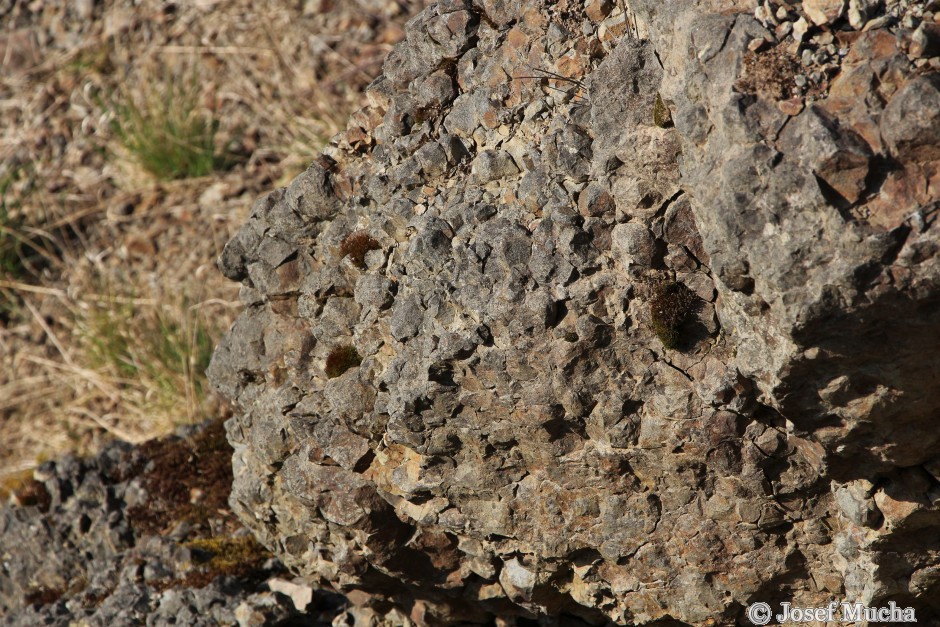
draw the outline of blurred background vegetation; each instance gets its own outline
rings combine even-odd
[[[65,451],[91,452],[109,437],[138,442],[227,411],[209,389],[203,373],[215,344],[238,313],[237,286],[223,280],[214,265],[221,248],[243,222],[255,198],[300,174],[363,101],[363,90],[380,72],[384,56],[403,35],[403,23],[428,3],[421,0],[170,1],[162,0],[0,0],[0,478],[15,475]]]

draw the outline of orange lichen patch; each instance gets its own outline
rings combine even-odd
[[[150,460],[142,475],[142,484],[149,496],[148,503],[129,508],[127,515],[137,534],[159,533],[181,522],[188,522],[196,528],[196,532],[207,533],[210,519],[221,517],[234,523],[234,517],[226,508],[233,478],[231,464],[233,450],[226,440],[222,420],[213,423],[190,440],[174,437],[152,440],[141,445],[141,456]]]

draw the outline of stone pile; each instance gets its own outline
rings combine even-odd
[[[752,14],[768,30],[749,44],[749,51],[759,53],[780,47],[778,54],[787,54],[799,69],[793,75],[787,96],[812,100],[825,97],[828,92],[829,81],[838,74],[852,43],[864,32],[881,29],[895,36],[897,48],[906,54],[914,68],[932,71],[940,70],[940,3],[911,0],[810,0],[795,3],[761,0]]]

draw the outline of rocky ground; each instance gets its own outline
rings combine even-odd
[[[0,510],[0,624],[27,627],[68,624],[89,625],[328,625],[345,610],[344,598],[299,582],[238,523],[226,504],[232,481],[231,453],[220,421],[214,421],[137,447],[121,442],[111,442],[94,458],[69,457],[45,463],[11,490],[11,502]]]

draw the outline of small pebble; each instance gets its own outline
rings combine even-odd
[[[793,23],[793,30],[792,34],[794,39],[798,42],[802,42],[803,38],[804,38],[809,27],[808,23],[805,18],[801,16],[797,21]]]
[[[771,19],[771,14],[769,10],[766,6],[762,4],[758,4],[754,11],[754,15],[755,19],[759,21],[762,25],[766,25]]]
[[[813,51],[808,49],[804,49],[801,56],[801,61],[804,66],[810,66],[813,62]]]
[[[748,46],[748,50],[752,52],[757,52],[765,48],[766,48],[768,42],[762,38],[755,38],[749,42]]]
[[[805,75],[799,74],[794,77],[794,81],[797,86],[801,88],[807,84],[807,80]]]
[[[883,27],[888,21],[888,16],[883,15],[871,20],[864,24],[862,28],[863,32],[865,32]]]
[[[793,116],[799,114],[803,107],[803,103],[799,97],[794,97],[788,100],[781,101],[777,103],[778,109],[784,114]],[[799,91],[795,89],[794,92],[797,96],[799,95]]]

